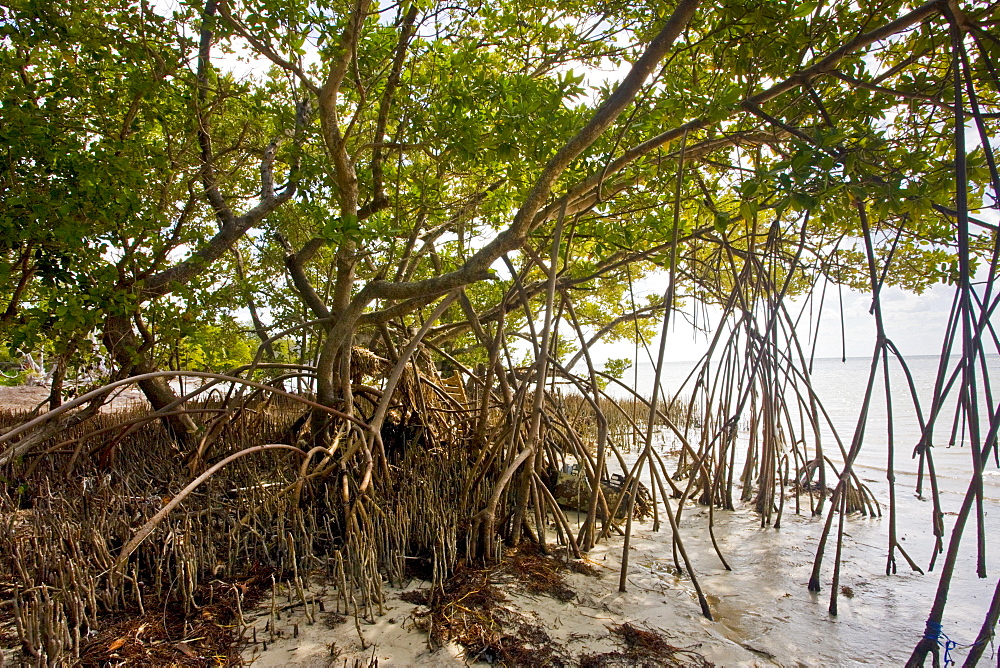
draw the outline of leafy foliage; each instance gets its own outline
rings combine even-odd
[[[459,271],[515,220],[552,157],[585,125],[674,9],[669,3],[533,2],[494,0],[454,6],[425,1],[383,7],[360,3],[253,0],[179,4],[169,12],[126,0],[49,4],[15,0],[0,7],[0,146],[0,284],[7,305],[1,321],[12,353],[90,340],[111,316],[134,320],[148,360],[167,360],[181,340],[191,347],[190,365],[208,367],[245,358],[244,352],[212,356],[196,339],[236,333],[234,323],[259,315],[277,330],[323,315],[301,292],[303,280],[336,312],[376,281],[409,283]],[[888,283],[916,290],[955,278],[953,209],[952,60],[942,15],[933,11],[866,43],[850,41],[913,9],[909,2],[834,3],[729,0],[700,6],[679,41],[614,124],[555,176],[547,206],[535,214],[525,247],[544,249],[563,201],[571,211],[559,285],[573,295],[580,324],[594,331],[618,317],[606,337],[648,335],[648,322],[630,323],[629,284],[674,264],[682,277],[675,299],[723,301],[750,257],[765,251],[790,258],[803,243],[802,269],[854,287],[866,284],[855,201],[867,202]],[[246,230],[221,239],[228,213],[256,205],[269,144],[276,188],[297,187],[295,196]],[[472,365],[486,360],[466,313],[451,309],[436,340]],[[996,107],[995,42],[970,40],[971,68],[983,110]],[[517,293],[515,282],[465,280],[468,303],[493,328],[501,301]],[[990,206],[990,165],[974,145],[968,157],[971,208]],[[545,273],[517,248],[510,252],[535,309]],[[305,360],[324,338],[315,332],[290,340]],[[431,293],[399,312],[401,327],[417,322]],[[377,313],[399,302],[381,297],[357,303],[358,312]],[[506,328],[523,328],[528,312],[508,308]],[[813,281],[804,274],[791,281],[791,293],[808,290]],[[285,279],[288,256],[302,269],[299,281]],[[992,234],[973,238],[975,252],[989,252]],[[150,294],[147,285],[173,272],[178,277]],[[985,130],[993,131],[997,114],[985,114]],[[241,267],[222,251],[239,248]],[[688,158],[678,184],[680,151]]]

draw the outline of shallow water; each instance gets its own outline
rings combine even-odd
[[[807,498],[802,497],[802,514],[796,516],[793,499],[787,497],[780,529],[761,528],[759,517],[751,510],[715,511],[715,531],[722,551],[734,571],[725,571],[712,549],[707,530],[708,510],[694,505],[687,508],[682,534],[717,621],[713,625],[722,635],[783,665],[902,665],[920,638],[936,590],[945,555],[939,556],[935,571],[922,575],[911,570],[902,556],[897,554],[897,574],[886,575],[888,521],[886,470],[886,414],[883,404],[875,403],[866,426],[866,438],[855,470],[883,505],[883,518],[849,517],[846,522],[837,617],[828,614],[835,548],[836,524],[825,554],[820,594],[806,590],[825,517],[810,517]],[[991,462],[984,478],[988,578],[977,578],[974,517],[967,525],[944,616],[943,632],[960,645],[951,656],[961,663],[970,643],[975,640],[1000,575],[1000,543],[991,537],[1000,535],[1000,472]],[[933,552],[930,499],[915,497],[916,464],[909,456],[921,433],[915,417],[895,410],[897,533],[906,551],[926,572]],[[859,358],[842,365],[839,360],[817,360],[813,384],[846,443],[853,432],[870,363]],[[945,549],[968,484],[972,458],[968,446],[942,447],[950,435],[950,417],[935,434],[935,456],[945,517]],[[643,536],[660,544],[643,565],[667,587],[690,587],[690,580],[674,576],[668,526],[655,535],[644,525]],[[910,360],[915,382],[923,399],[931,394],[937,358]],[[672,364],[667,383],[680,381],[688,366]],[[997,662],[992,648],[987,649],[983,662]],[[669,438],[658,446],[665,453],[674,447]],[[1000,377],[1000,357],[988,360]],[[893,390],[908,394],[900,382]],[[903,404],[894,393],[894,406]],[[930,493],[925,479],[924,494]]]
[[[834,545],[828,546],[822,580],[824,590],[815,595],[806,589],[822,525],[822,519],[786,514],[781,529],[760,528],[756,515],[749,511],[716,513],[716,532],[721,549],[734,571],[726,572],[713,554],[705,531],[690,524],[684,531],[685,541],[692,551],[704,590],[709,594],[717,623],[725,627],[724,635],[745,645],[770,653],[782,664],[828,665],[852,663],[903,664],[920,636],[938,582],[937,573],[923,575],[913,572],[898,558],[898,574],[886,576],[886,519],[850,518],[846,527],[837,617],[828,614]],[[954,640],[965,645],[975,639],[996,580],[981,581],[975,575],[973,549],[966,549],[956,570],[943,630]],[[926,568],[928,551],[914,547],[924,528],[901,521],[899,532],[912,556]],[[989,565],[994,574],[1000,565],[994,556]],[[991,529],[996,530],[995,514]]]
[[[795,515],[792,499],[787,499],[780,529],[761,528],[759,516],[751,508],[714,512],[715,533],[723,555],[733,570],[725,571],[709,540],[707,507],[687,506],[681,531],[686,548],[715,617],[712,627],[725,637],[780,665],[902,665],[920,638],[937,586],[942,554],[936,571],[922,575],[912,571],[897,553],[897,574],[886,575],[887,516],[872,519],[853,514],[846,520],[837,617],[828,614],[836,539],[836,524],[826,550],[819,594],[806,589],[825,517],[811,517],[804,502],[803,514]],[[975,574],[974,532],[968,531],[952,582],[943,631],[962,646],[974,641],[993,593],[1000,564],[996,550],[987,552],[990,577],[981,581]],[[646,544],[632,565],[648,573],[662,587],[689,591],[692,616],[699,612],[690,579],[675,575],[669,527],[664,519],[660,532],[654,533],[648,520],[634,529]],[[906,550],[925,571],[930,557],[929,531],[924,520],[927,502],[907,496],[900,498],[900,517],[897,532]],[[994,536],[1000,528],[1000,512],[987,514],[987,531]],[[960,661],[967,649],[959,647],[951,655]],[[877,481],[872,483],[877,495],[884,491]],[[994,661],[992,650],[988,649],[983,659]]]

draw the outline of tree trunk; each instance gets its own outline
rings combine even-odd
[[[139,375],[153,372],[158,370],[143,357],[136,337],[127,316],[111,315],[105,322],[102,340],[112,358],[126,375]],[[163,378],[158,377],[141,381],[137,383],[154,410],[160,410],[176,401],[178,397]],[[182,450],[187,450],[193,443],[199,430],[198,427],[188,415],[173,415],[162,418],[167,429],[177,441]]]
[[[62,404],[62,393],[64,381],[66,373],[67,359],[73,353],[69,352],[57,356],[51,374],[49,401],[49,410],[54,410]]]

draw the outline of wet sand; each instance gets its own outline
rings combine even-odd
[[[715,664],[725,666],[809,666],[902,665],[920,636],[938,580],[937,572],[923,575],[910,571],[901,558],[897,575],[885,575],[885,535],[888,519],[852,517],[847,522],[838,616],[831,616],[828,611],[834,545],[829,545],[819,594],[806,590],[823,519],[793,514],[787,507],[781,529],[759,528],[759,517],[750,509],[715,513],[716,532],[721,548],[733,571],[724,570],[707,536],[707,508],[687,508],[683,537],[716,621],[702,618],[690,578],[675,575],[669,528],[653,533],[651,521],[634,523],[627,594],[616,591],[623,543],[619,536],[599,546],[588,555],[605,576],[599,579],[570,574],[566,582],[577,593],[575,600],[565,604],[544,596],[528,596],[512,582],[507,591],[512,606],[534,616],[574,656],[612,648],[605,625],[627,621],[662,630],[670,643],[693,648]],[[337,643],[340,659],[368,661],[374,654],[383,665],[463,665],[461,650],[453,645],[435,652],[428,650],[426,636],[412,625],[413,606],[398,599],[399,590],[389,590],[388,611],[373,624],[360,624],[367,646],[363,649],[352,622],[331,630],[320,624],[309,627],[301,616],[286,619],[285,626],[299,623],[300,637],[283,639],[246,657],[257,657],[254,666],[323,665],[331,642]],[[943,631],[963,646],[974,640],[996,581],[975,578],[973,554],[967,548],[958,567]],[[921,567],[927,566],[926,531],[920,523],[900,522],[900,536]],[[256,623],[260,637],[268,616],[265,609]],[[954,649],[951,656],[960,663],[966,649]],[[994,557],[991,573],[1000,568]]]

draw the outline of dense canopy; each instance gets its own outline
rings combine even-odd
[[[580,321],[596,329],[631,310],[623,296],[626,272],[633,281],[677,257],[678,294],[724,303],[747,253],[766,246],[790,257],[801,244],[803,273],[789,288],[802,293],[818,273],[854,286],[868,287],[856,202],[868,207],[873,234],[887,281],[914,289],[956,278],[952,50],[944,3],[740,2],[617,6],[605,3],[476,3],[471,5],[226,2],[218,3],[7,3],[3,10],[2,227],[3,325],[15,354],[47,350],[72,362],[93,349],[92,337],[113,332],[142,348],[143,364],[163,365],[179,353],[188,365],[225,366],[226,355],[204,355],[252,315],[277,330],[308,319],[346,314],[323,360],[380,324],[405,319],[443,293],[461,286],[479,315],[488,315],[510,283],[500,259],[506,253],[530,282],[539,272],[522,248],[540,250],[563,211],[566,240],[560,286],[574,291]],[[966,166],[971,210],[984,204],[991,174],[978,137],[994,125],[996,41],[989,35],[990,7],[952,5],[963,34],[961,67],[968,76]],[[463,351],[475,342],[456,305],[447,345]],[[973,260],[992,246],[988,228],[972,235]],[[678,156],[684,151],[686,172],[678,185]],[[136,362],[116,348],[119,365]]]

